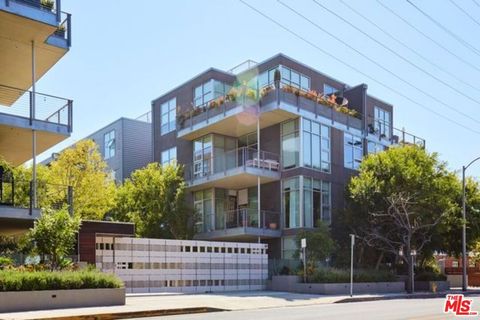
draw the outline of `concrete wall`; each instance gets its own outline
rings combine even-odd
[[[66,290],[23,291],[13,292],[0,292],[0,312],[12,312],[38,310],[66,308],[106,306],[121,305],[125,305],[125,288],[120,288],[116,289],[88,289]]]
[[[275,291],[281,291],[303,293],[322,294],[337,295],[350,293],[350,283],[301,283],[300,277],[296,276],[272,276],[271,289]],[[405,292],[405,282],[370,282],[368,283],[354,283],[353,290],[354,294],[392,293],[401,293]]]
[[[261,290],[265,288],[268,271],[267,244],[261,244],[180,240],[146,239],[119,237],[96,237],[96,267],[105,272],[112,272],[119,276],[124,281],[128,292],[202,292],[248,290]]]

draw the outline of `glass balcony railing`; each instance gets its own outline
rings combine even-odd
[[[30,121],[37,120],[44,121],[50,123],[67,126],[68,132],[72,132],[72,108],[73,104],[72,100],[41,93],[23,90],[6,86],[0,85],[0,114],[13,115],[30,119]]]
[[[185,167],[185,179],[191,183],[195,182],[197,180],[204,179],[219,173],[227,174],[227,171],[239,168],[255,168],[272,172],[280,172],[280,159],[278,154],[265,151],[259,151],[256,149],[244,147],[224,152],[213,156],[209,156],[199,160]]]
[[[250,228],[275,231],[276,230],[280,230],[280,214],[276,212],[264,210],[260,210],[260,217],[257,209],[247,208],[240,208],[242,209],[231,210],[220,213],[215,216],[212,214],[205,216],[205,220],[197,223],[196,226],[196,233],[202,233],[216,231],[224,231],[230,229],[243,228],[245,229]]]

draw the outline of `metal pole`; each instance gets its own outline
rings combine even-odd
[[[36,131],[32,128],[32,160],[33,158],[32,167],[32,208],[37,208],[37,184],[36,180],[37,176],[36,167]],[[32,83],[32,103],[31,108],[32,120],[35,119],[35,110],[36,104],[35,100],[36,96],[36,87],[35,89],[36,80],[35,47],[35,42],[33,41],[31,42],[32,46],[31,48],[32,50],[32,59],[31,63],[32,71],[31,69]]]
[[[464,165],[462,168],[462,216],[463,220],[462,225],[462,290],[467,291],[467,267],[466,244],[466,189],[465,174],[466,168]]]
[[[304,262],[303,260],[304,270],[304,283],[307,283],[307,262],[306,251],[306,247],[303,247],[303,258]]]
[[[415,276],[414,271],[415,257],[412,253],[411,256],[411,260],[412,276],[411,283],[412,295],[414,292],[414,278]]]
[[[351,252],[350,271],[350,295],[352,298],[353,294],[353,264],[354,252],[355,236],[354,234],[350,234],[351,240]]]
[[[261,177],[257,176],[257,207],[258,205],[257,211],[258,219],[257,217],[258,223],[258,228],[262,227],[261,226],[261,193],[260,178]],[[257,159],[259,167],[261,166],[260,163],[261,160],[260,155],[261,150],[260,147],[261,146],[260,141],[260,112],[259,105],[258,103],[257,120]]]

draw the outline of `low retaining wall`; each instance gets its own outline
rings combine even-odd
[[[86,289],[64,290],[19,291],[0,292],[0,312],[11,312],[47,309],[85,307],[125,305],[125,288],[117,288],[115,289]]]
[[[460,273],[459,275],[455,274],[456,275],[445,275],[447,276],[447,280],[450,284],[451,287],[462,287],[462,276]],[[467,276],[467,282],[468,280],[468,274]]]
[[[447,281],[415,281],[414,288],[415,291],[421,291],[438,292],[442,292],[446,291],[450,289],[450,283]]]
[[[350,283],[302,283],[300,277],[296,276],[273,276],[272,279],[271,287],[273,291],[281,291],[301,293],[324,294],[333,295],[350,294]],[[353,288],[354,294],[392,293],[405,293],[405,282],[369,282],[367,283],[354,283]]]

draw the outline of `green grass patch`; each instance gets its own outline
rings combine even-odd
[[[23,291],[46,290],[82,289],[107,288],[120,288],[124,286],[123,282],[119,278],[112,274],[108,274],[95,270],[67,271],[33,271],[13,270],[0,270],[0,291]]]

